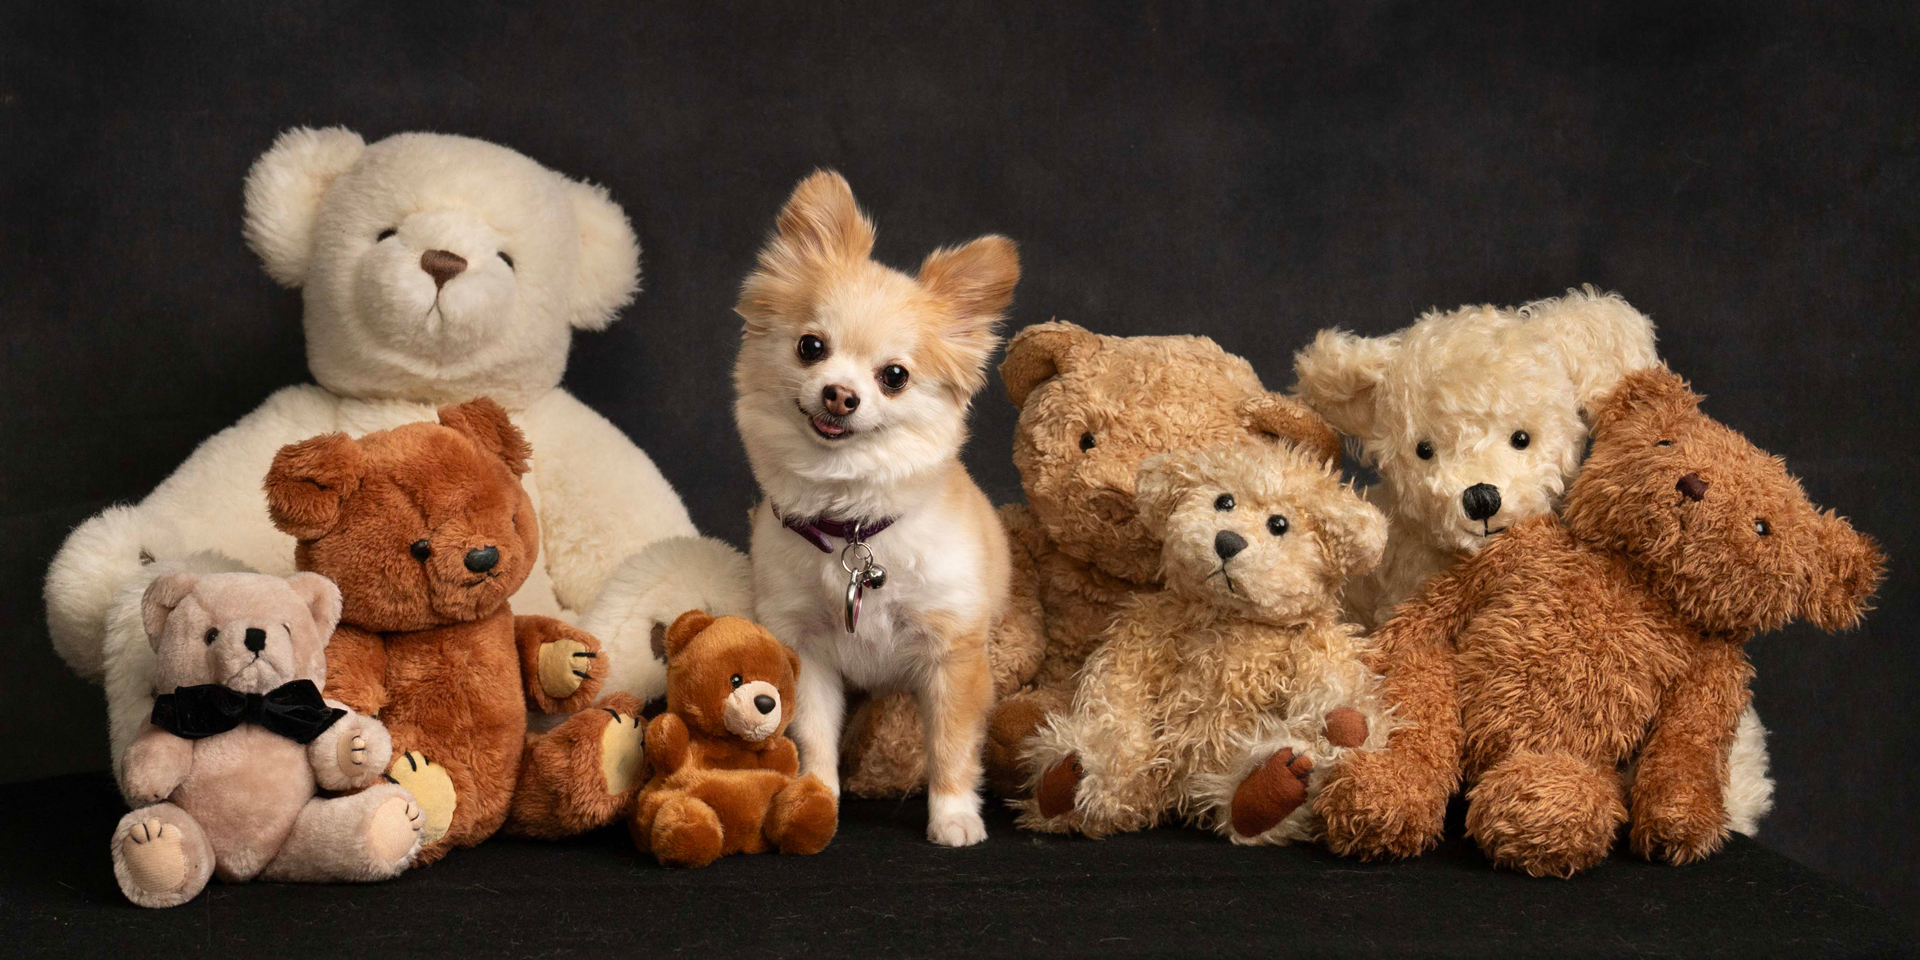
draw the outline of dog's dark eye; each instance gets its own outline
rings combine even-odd
[[[423,538],[412,543],[409,548],[409,552],[416,560],[424,561],[430,558],[432,554],[432,547],[429,541]]]
[[[1415,452],[1418,457],[1423,460],[1429,460],[1433,458],[1435,452],[1433,444],[1429,441],[1423,440],[1416,445]]]
[[[1771,530],[1769,523],[1763,518],[1757,518],[1754,522],[1754,530],[1756,534],[1761,537],[1765,537],[1770,536]]]
[[[883,368],[879,373],[878,378],[884,388],[890,392],[897,392],[903,389],[909,378],[909,373],[904,367],[897,364],[892,364]]]
[[[814,335],[809,334],[801,337],[797,344],[797,354],[804,363],[813,363],[823,358],[826,353],[826,344],[822,339]]]
[[[1236,505],[1236,501],[1232,494],[1228,493],[1223,493],[1214,500],[1214,506],[1217,511],[1231,511]]]
[[[1273,515],[1268,518],[1266,526],[1271,535],[1278,536],[1284,535],[1289,530],[1289,524],[1286,518],[1281,515]]]
[[[1512,447],[1517,450],[1525,450],[1530,444],[1531,438],[1528,432],[1522,430],[1513,432],[1510,438],[1510,442]]]
[[[730,684],[735,688],[740,687],[743,683],[743,678],[740,674],[735,674],[730,677]]]
[[[1673,441],[1669,439],[1663,439],[1656,442],[1655,446],[1664,447],[1671,446],[1673,445]]]
[[[507,265],[510,270],[514,270],[515,263],[512,257],[504,251],[498,251],[499,258]]]
[[[396,230],[390,228],[383,231],[377,235],[376,242],[382,242],[396,235]]]
[[[218,628],[209,628],[204,636],[205,643],[210,646],[217,641],[219,634]]]

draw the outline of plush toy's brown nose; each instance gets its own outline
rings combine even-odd
[[[421,268],[433,278],[437,288],[444,285],[467,268],[467,261],[462,257],[446,250],[428,250],[421,255]]]
[[[851,389],[837,384],[825,386],[822,392],[824,402],[828,410],[835,415],[842,416],[850,415],[860,405],[860,396]]]
[[[1702,501],[1709,487],[1709,483],[1695,473],[1689,473],[1680,478],[1675,487],[1690,501],[1697,502]]]

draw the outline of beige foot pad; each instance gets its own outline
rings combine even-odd
[[[1279,824],[1305,800],[1307,793],[1307,779],[1315,764],[1309,755],[1296,755],[1292,749],[1287,748],[1279,751],[1245,780],[1237,789],[1231,803],[1231,825],[1236,833],[1244,837],[1255,837]]]
[[[538,676],[543,691],[554,700],[563,700],[575,693],[589,675],[586,666],[589,661],[586,646],[572,639],[562,639],[541,645],[539,656]]]
[[[1324,717],[1325,733],[1329,742],[1338,747],[1351,748],[1360,746],[1369,734],[1369,725],[1367,719],[1359,710],[1349,707],[1340,707],[1328,712]]]
[[[1043,775],[1036,793],[1036,798],[1039,812],[1043,817],[1052,818],[1066,814],[1073,809],[1077,787],[1083,775],[1081,766],[1077,756],[1069,756],[1050,767]]]
[[[418,752],[410,751],[394,760],[388,771],[387,779],[401,786],[413,795],[419,808],[425,814],[422,843],[431,844],[442,838],[448,832],[457,801],[455,789],[445,769]]]
[[[399,865],[423,839],[426,820],[425,812],[416,804],[397,796],[382,803],[375,811],[370,822],[368,849],[372,858],[377,862]]]
[[[367,760],[368,746],[366,739],[358,734],[353,736],[340,738],[338,749],[338,762],[340,770],[356,778]],[[356,779],[350,782],[360,783],[365,781]]]
[[[174,893],[184,885],[187,878],[187,866],[181,828],[156,819],[133,824],[128,829],[122,851],[123,858],[132,881],[143,890],[156,894]]]
[[[608,710],[613,715],[603,731],[601,768],[610,794],[621,794],[631,790],[640,775],[644,762],[644,732],[639,717]]]

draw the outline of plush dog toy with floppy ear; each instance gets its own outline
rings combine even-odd
[[[245,573],[176,574],[155,579],[142,598],[143,621],[157,660],[155,707],[124,759],[127,784],[139,805],[116,828],[112,851],[115,874],[126,897],[144,907],[168,907],[191,901],[214,875],[225,881],[370,881],[394,877],[414,861],[426,818],[403,787],[377,781],[391,754],[390,739],[381,723],[320,696],[328,675],[325,650],[341,612],[340,591],[318,574],[299,573],[287,578]],[[338,799],[317,796],[319,789],[361,791]]]
[[[1161,541],[1165,591],[1139,594],[1120,609],[1081,672],[1070,710],[1054,714],[1031,741],[1032,798],[1022,801],[1021,826],[1042,831],[1073,830],[1093,836],[1143,829],[1170,818],[1213,828],[1240,842],[1282,842],[1315,837],[1319,826],[1306,802],[1313,776],[1352,747],[1385,743],[1386,720],[1360,630],[1340,618],[1339,590],[1349,577],[1371,569],[1385,544],[1385,519],[1341,480],[1321,451],[1243,443],[1206,452],[1169,454],[1146,461],[1137,484],[1140,520]]]
[[[1447,799],[1462,780],[1469,786],[1466,828],[1497,865],[1537,875],[1569,876],[1604,859],[1623,823],[1640,855],[1681,865],[1718,851],[1728,832],[1722,798],[1729,785],[1728,755],[1750,697],[1746,641],[1798,617],[1832,631],[1858,622],[1882,574],[1883,557],[1873,541],[1812,504],[1781,462],[1698,410],[1700,400],[1677,375],[1658,367],[1631,374],[1596,408],[1593,449],[1568,495],[1562,520],[1545,516],[1523,521],[1472,558],[1431,580],[1376,634],[1388,664],[1385,688],[1403,722],[1383,750],[1355,753],[1333,771],[1318,799],[1332,847],[1363,856],[1412,854],[1438,841]]]
[[[698,867],[731,853],[814,854],[825,848],[837,828],[837,801],[822,781],[811,775],[799,776],[796,746],[784,733],[791,718],[800,660],[757,623],[733,617],[714,618],[696,609],[678,617],[663,635],[669,680],[667,710],[649,722],[645,749],[654,775],[643,790],[629,828],[636,846],[668,865]]]

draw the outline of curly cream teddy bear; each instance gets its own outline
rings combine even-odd
[[[1095,837],[1150,827],[1170,819],[1213,828],[1243,843],[1311,838],[1318,831],[1308,799],[1310,775],[1352,747],[1383,744],[1387,726],[1360,630],[1341,619],[1339,591],[1348,578],[1374,567],[1387,537],[1384,517],[1349,488],[1318,450],[1246,443],[1201,452],[1164,454],[1143,464],[1137,484],[1139,517],[1162,545],[1163,592],[1137,594],[1119,611],[1081,672],[1070,709],[1053,715],[1029,744],[1030,798],[1019,802],[1022,827],[1049,832],[1077,831]]]

